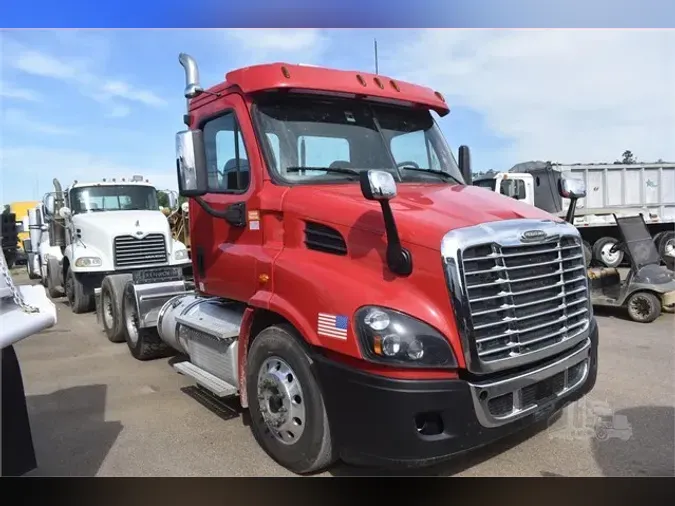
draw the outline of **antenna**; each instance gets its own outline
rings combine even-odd
[[[379,74],[378,57],[378,50],[377,39],[374,39],[374,47],[375,67],[375,74]]]

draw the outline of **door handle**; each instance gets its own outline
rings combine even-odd
[[[224,218],[233,226],[238,227],[246,227],[246,206],[245,202],[239,202],[230,205],[226,210]]]

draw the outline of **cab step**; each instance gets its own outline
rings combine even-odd
[[[208,390],[218,397],[222,398],[234,396],[238,393],[238,389],[234,386],[195,365],[188,361],[183,361],[173,365],[174,369],[181,374],[190,377],[200,385]]]

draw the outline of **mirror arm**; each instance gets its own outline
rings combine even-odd
[[[575,197],[570,197],[570,204],[567,211],[566,218],[565,218],[568,223],[573,224],[575,212],[576,212],[577,198]]]
[[[412,256],[406,248],[402,247],[394,218],[389,201],[380,199],[380,203],[384,220],[387,239],[387,249],[386,256],[389,269],[396,274],[407,276],[411,274],[413,265],[412,262]]]

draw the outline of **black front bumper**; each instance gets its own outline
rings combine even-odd
[[[343,461],[354,464],[387,467],[428,465],[451,457],[462,452],[488,444],[546,419],[552,414],[587,394],[595,385],[597,371],[598,325],[593,318],[591,324],[588,372],[585,379],[580,385],[566,393],[541,403],[535,412],[501,425],[487,426],[479,421],[472,388],[465,380],[403,380],[386,378],[362,372],[328,360],[320,356],[315,357],[315,369],[323,391],[332,435]],[[570,351],[560,354],[564,358]]]

